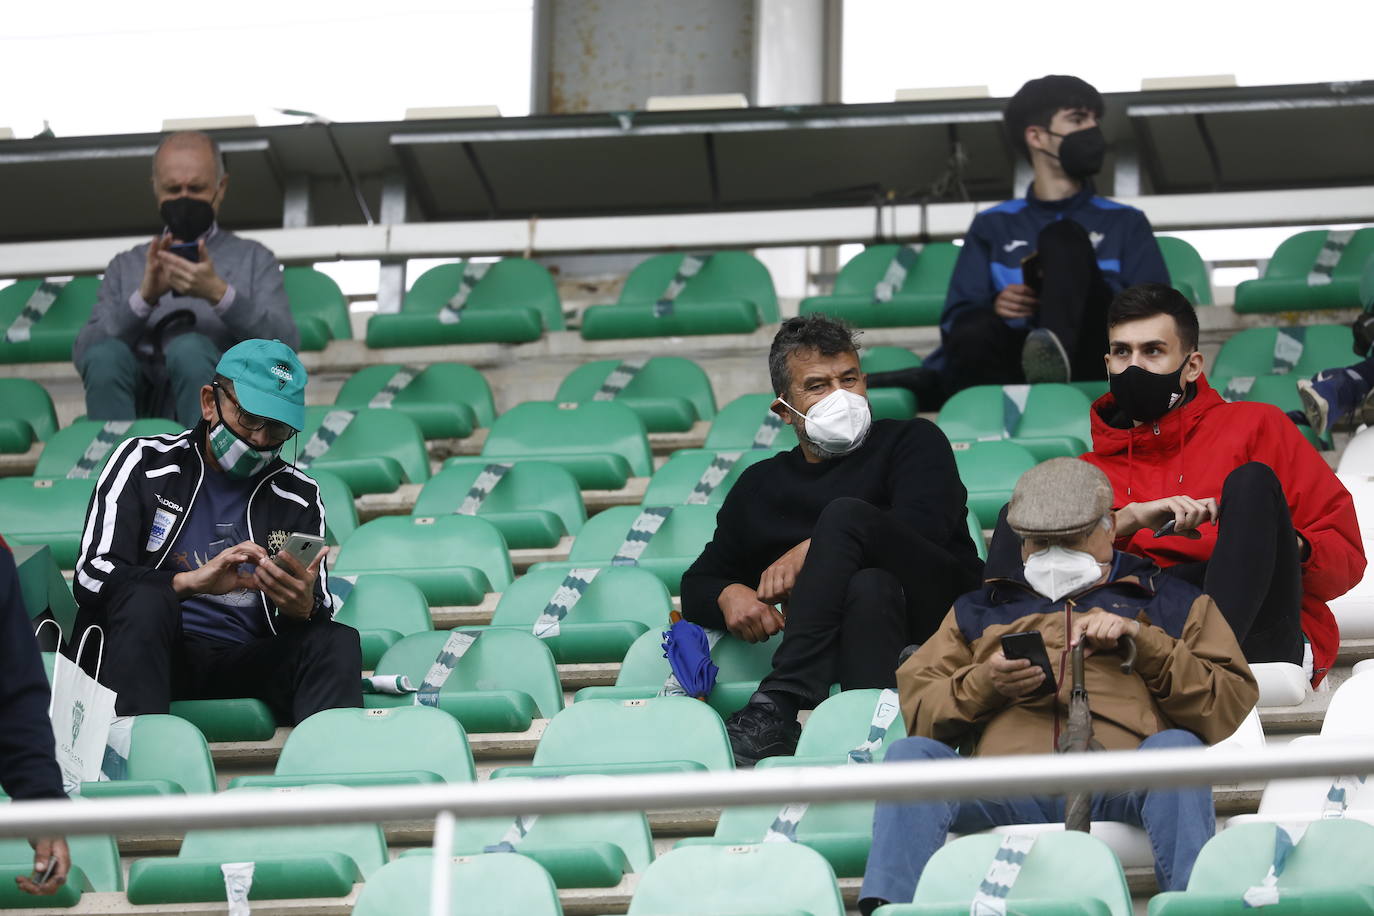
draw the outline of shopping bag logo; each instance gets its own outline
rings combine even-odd
[[[73,705],[71,714],[72,720],[72,746],[77,744],[80,731],[85,715],[85,704],[80,700],[76,700]]]

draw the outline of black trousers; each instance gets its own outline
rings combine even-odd
[[[239,644],[210,640],[183,632],[181,605],[172,589],[164,584],[135,580],[113,587],[102,616],[82,611],[76,629],[79,634],[89,624],[101,624],[106,638],[99,681],[117,693],[116,711],[120,716],[167,712],[172,699],[256,698],[265,702],[281,722],[295,724],[314,713],[332,707],[361,707],[361,650],[356,629],[331,621],[278,623],[279,634]],[[84,666],[91,669],[95,656],[88,647]]]
[[[1234,469],[1225,479],[1221,496],[1217,543],[1209,560],[1177,564],[1163,569],[1163,573],[1190,582],[1212,598],[1230,625],[1248,662],[1303,662],[1303,640],[1300,618],[1302,591],[1300,557],[1293,525],[1281,484],[1270,467],[1259,462],[1249,462]],[[1004,508],[988,551],[987,576],[1006,576],[1020,571],[1020,540],[1006,524]]]
[[[832,683],[838,681],[844,689],[894,686],[897,655],[907,644],[926,640],[935,631],[956,596],[976,586],[976,576],[962,566],[949,552],[883,511],[857,498],[839,498],[830,503],[819,516],[805,562],[791,593],[782,643],[774,654],[772,673],[760,683],[760,691],[790,693],[802,708],[812,707],[825,698]]]

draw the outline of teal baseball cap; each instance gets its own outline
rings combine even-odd
[[[217,374],[233,381],[235,397],[245,411],[284,423],[299,432],[304,426],[304,393],[308,376],[295,351],[279,340],[250,339],[237,344],[224,353],[216,368]]]

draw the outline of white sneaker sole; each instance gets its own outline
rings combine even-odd
[[[1326,435],[1330,406],[1326,399],[1317,392],[1309,379],[1298,379],[1296,384],[1304,412],[1313,430],[1320,435]]]
[[[1070,368],[1067,353],[1056,335],[1043,329],[1034,329],[1024,343],[1021,358],[1023,373],[1027,383],[1031,384],[1044,383],[1067,383],[1070,379]]]

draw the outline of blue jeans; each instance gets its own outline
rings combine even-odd
[[[944,843],[949,832],[972,833],[998,826],[1064,821],[1063,797],[1025,797],[1017,799],[952,802],[879,802],[875,809],[873,839],[860,896],[904,903],[911,901],[926,863]],[[1201,788],[1138,790],[1093,796],[1092,820],[1122,822],[1146,828],[1155,856],[1155,873],[1161,890],[1185,890],[1198,851],[1215,832],[1215,814],[1211,786]],[[929,738],[913,737],[894,742],[884,759],[888,762],[951,759],[959,756],[949,746]],[[1202,747],[1204,743],[1191,732],[1175,729],[1160,732],[1142,741],[1141,750]]]

